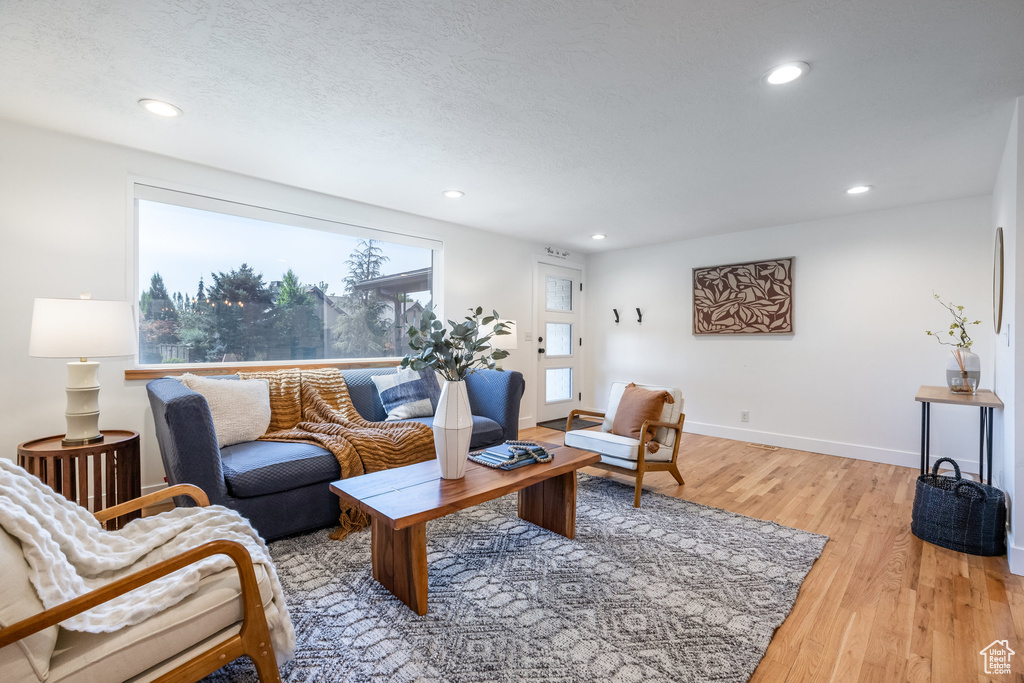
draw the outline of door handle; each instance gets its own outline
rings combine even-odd
[[[539,354],[543,354],[545,353],[545,349],[543,348],[538,348],[538,352]]]

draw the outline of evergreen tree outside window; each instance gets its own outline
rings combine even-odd
[[[171,363],[259,363],[401,357],[405,354],[404,333],[423,309],[433,305],[433,264],[440,242],[288,214],[136,184],[138,302],[139,306],[139,364],[148,365]]]

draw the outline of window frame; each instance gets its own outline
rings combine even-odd
[[[363,239],[371,239],[431,250],[432,287],[431,296],[436,312],[443,318],[443,270],[445,241],[437,236],[417,235],[390,229],[382,229],[317,215],[313,212],[280,207],[269,201],[256,204],[244,199],[146,179],[129,178],[127,198],[128,212],[127,286],[135,313],[135,332],[137,340],[140,332],[141,312],[138,305],[143,291],[139,278],[139,200],[150,201],[274,223],[299,229],[309,229]],[[238,371],[268,370],[296,367],[335,367],[340,368],[393,367],[399,364],[401,356],[366,358],[323,358],[319,359],[159,364],[144,364],[140,362],[141,350],[138,346],[125,371],[125,379],[151,379],[188,372],[196,374],[232,374]]]

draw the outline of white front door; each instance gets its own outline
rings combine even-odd
[[[542,263],[538,267],[537,298],[537,344],[539,369],[537,422],[567,417],[571,410],[581,407],[581,314],[582,308],[581,271]]]

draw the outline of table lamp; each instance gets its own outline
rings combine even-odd
[[[489,343],[493,350],[517,350],[518,332],[517,325],[515,320],[500,320],[500,322],[506,325],[506,330],[511,334],[491,336]],[[481,325],[481,336],[492,333],[496,323],[489,323],[487,326]]]
[[[99,430],[99,396],[98,362],[86,360],[90,357],[105,357],[134,355],[136,346],[136,333],[132,305],[124,301],[93,300],[83,293],[79,299],[57,299],[35,298],[28,355],[35,357],[80,359],[68,363],[67,399],[66,418],[67,430],[62,446],[78,446],[101,442],[103,437]]]
[[[509,351],[518,349],[518,332],[517,325],[515,320],[499,320],[506,325],[506,329],[510,334],[492,336],[488,343],[492,350],[507,350]],[[485,336],[493,333],[496,322],[486,324],[480,326],[480,336]],[[496,366],[500,370],[502,366],[499,360]]]

